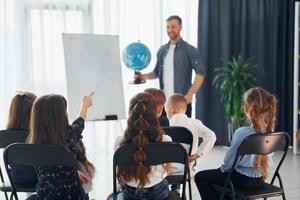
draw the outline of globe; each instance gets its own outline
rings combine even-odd
[[[147,67],[149,64],[151,60],[151,54],[149,49],[147,46],[140,42],[135,42],[130,44],[123,50],[122,57],[123,61],[127,67],[135,71],[140,71]]]

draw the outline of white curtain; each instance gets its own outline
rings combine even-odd
[[[86,0],[66,0],[68,1],[57,0],[0,0],[0,82],[0,129],[5,128],[8,113],[8,109],[10,102],[16,91],[31,91],[38,95],[49,93],[58,93],[66,95],[66,82],[62,41],[62,33],[80,33],[91,32],[90,7],[90,2]]]
[[[153,70],[156,60],[156,53],[160,46],[168,41],[166,30],[166,18],[171,15],[178,15],[182,17],[183,21],[182,37],[192,45],[197,46],[197,32],[198,0],[153,0],[149,1],[141,0],[0,0],[0,125],[0,129],[4,129],[7,119],[8,109],[12,96],[15,95],[15,91],[24,90],[32,91],[38,95],[49,93],[59,93],[66,96],[66,80],[62,42],[62,33],[87,33],[119,35],[120,41],[120,54],[128,44],[139,40],[148,46],[152,55],[151,64],[142,72],[148,72]],[[93,162],[102,164],[97,167],[98,174],[95,183],[98,187],[89,195],[93,198],[102,199],[112,190],[112,178],[111,159],[113,152],[113,145],[115,137],[122,134],[122,127],[120,123],[110,122],[106,125],[102,123],[87,123],[84,138],[89,156]],[[125,97],[125,104],[128,108],[128,102],[132,96],[148,87],[158,87],[158,80],[149,81],[145,84],[137,85],[131,85],[127,83],[133,79],[133,72],[122,63],[123,84]],[[109,155],[104,162],[99,152]]]

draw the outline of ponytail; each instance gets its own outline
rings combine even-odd
[[[159,124],[156,114],[156,105],[154,99],[152,95],[147,93],[139,93],[131,99],[129,107],[129,117],[127,121],[127,127],[123,138],[120,144],[131,143],[135,145],[135,150],[133,156],[135,163],[131,165],[118,166],[118,171],[117,176],[118,180],[122,183],[127,182],[134,181],[138,183],[137,189],[141,189],[146,185],[150,183],[150,181],[148,177],[151,172],[151,167],[146,165],[145,162],[148,159],[144,150],[144,146],[151,142],[158,142],[162,141],[163,132]]]
[[[259,124],[259,117],[261,114],[265,114],[265,119],[264,117],[265,122],[267,125],[266,129],[267,133],[270,133],[274,131],[275,122],[276,114],[276,99],[273,95],[261,88],[252,88],[245,93],[244,98],[244,105],[247,109],[248,117],[256,132],[257,133],[261,133],[261,128]],[[262,175],[264,180],[266,179],[269,171],[268,159],[268,155],[256,155],[255,157],[255,161],[253,166],[253,170],[258,174],[258,170],[261,166],[262,170]]]
[[[136,172],[137,177],[142,177],[138,185],[138,188],[142,187],[148,183],[149,183],[149,178],[144,176],[145,173],[146,175],[149,170],[150,172],[150,167],[144,165],[144,161],[146,160],[146,156],[144,150],[143,151],[143,146],[149,143],[149,139],[145,136],[144,131],[148,129],[149,125],[148,121],[145,119],[143,115],[144,115],[146,111],[146,107],[144,103],[140,100],[136,104],[133,109],[133,115],[136,115],[137,117],[134,122],[134,127],[138,132],[134,138],[133,136],[133,142],[137,147],[136,151],[134,154],[134,158],[136,162],[137,165]]]

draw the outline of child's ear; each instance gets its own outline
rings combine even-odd
[[[171,105],[169,107],[170,114],[171,112],[173,114],[175,111],[174,107]]]

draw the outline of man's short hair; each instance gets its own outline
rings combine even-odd
[[[162,106],[164,105],[166,101],[166,97],[163,91],[159,89],[153,88],[149,88],[143,91],[146,93],[148,93],[152,95],[157,106]]]
[[[181,26],[182,24],[182,20],[179,16],[175,15],[171,15],[173,16],[169,16],[166,21],[168,22],[169,21],[173,20],[177,20],[177,21]]]
[[[186,110],[187,106],[187,101],[185,97],[181,94],[176,93],[174,94],[168,98],[168,102],[167,103],[170,107],[170,105],[174,108],[175,112],[180,112],[178,111]]]

